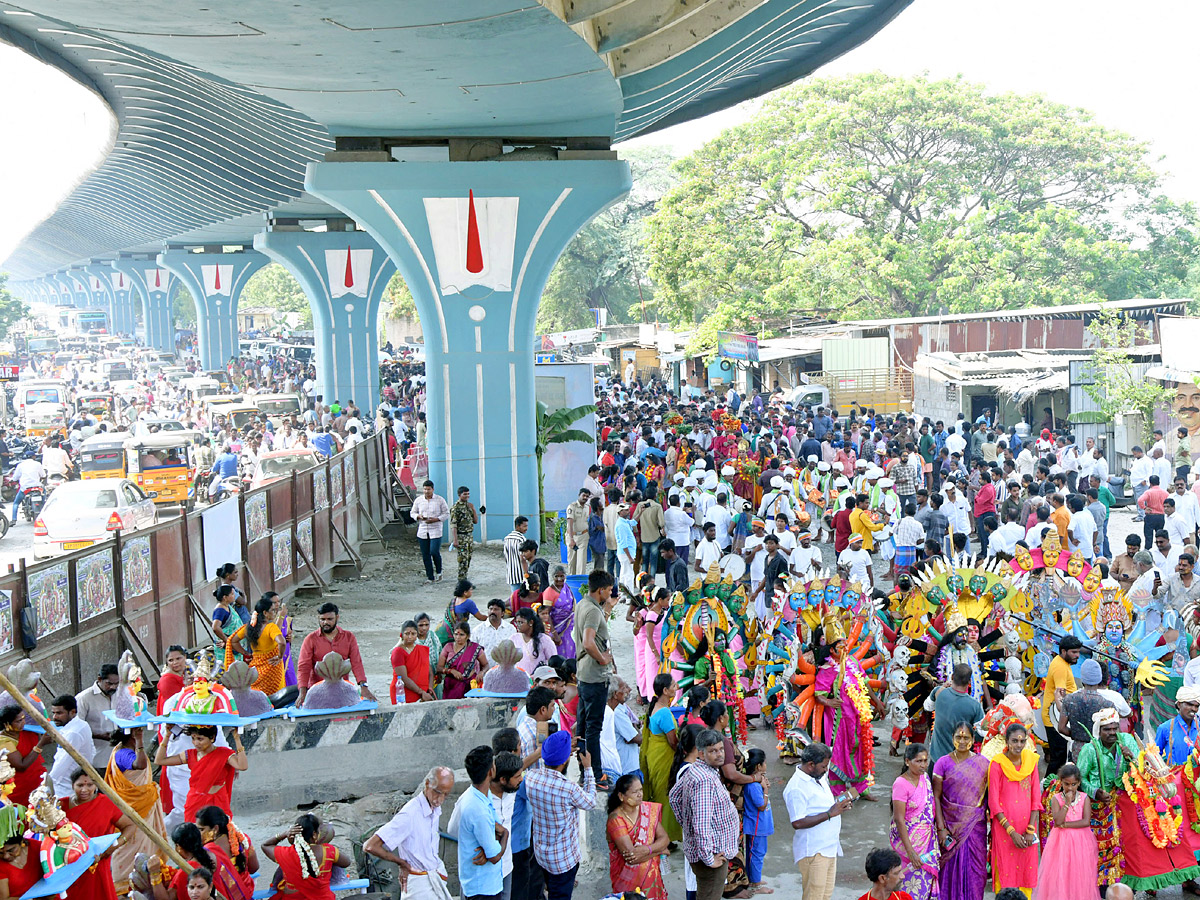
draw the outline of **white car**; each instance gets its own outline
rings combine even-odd
[[[53,491],[34,523],[33,551],[35,558],[45,558],[64,552],[83,549],[111,538],[118,529],[127,532],[156,524],[158,517],[152,494],[147,494],[132,480],[121,478],[100,478],[65,483]]]
[[[295,447],[291,448],[264,452],[259,456],[250,485],[251,490],[285,478],[290,478],[293,473],[304,472],[321,464],[322,458],[313,447]]]

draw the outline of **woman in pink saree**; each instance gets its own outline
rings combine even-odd
[[[988,759],[972,751],[974,736],[972,725],[964,721],[955,726],[953,752],[937,760],[933,767],[933,785],[936,807],[938,838],[943,849],[939,882],[941,900],[982,900],[986,884],[988,837],[986,795],[988,783]]]
[[[667,894],[660,869],[659,856],[667,850],[669,838],[662,823],[662,805],[643,800],[643,785],[637,772],[619,777],[611,792],[607,804],[608,815],[606,833],[610,851],[610,874],[613,892],[617,894],[638,890],[649,900],[666,900]]]
[[[670,596],[666,588],[659,588],[648,606],[634,612],[634,633],[635,673],[639,696],[646,700],[654,696],[652,685],[655,677],[659,672],[659,658],[664,612],[669,602]]]
[[[874,762],[872,733],[870,725],[873,707],[880,707],[879,701],[871,693],[866,675],[855,656],[845,652],[846,640],[840,624],[836,622],[827,627],[825,637],[828,642],[827,657],[815,675],[815,698],[824,708],[824,735],[832,735],[832,757],[828,773],[830,787],[836,795],[849,788],[867,800],[875,800],[867,792],[873,781]]]

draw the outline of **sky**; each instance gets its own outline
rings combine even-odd
[[[967,77],[995,92],[1041,93],[1058,102],[1090,109],[1100,122],[1151,143],[1153,157],[1164,156],[1157,168],[1170,174],[1165,189],[1177,199],[1200,202],[1200,155],[1194,152],[1200,138],[1200,124],[1188,86],[1197,76],[1195,37],[1200,31],[1200,4],[1193,0],[1156,0],[1140,4],[1102,0],[917,0],[873,39],[818,71],[823,76],[878,70],[897,76]],[[111,138],[112,115],[98,98],[63,75],[6,46],[0,44],[0,79],[7,136],[19,136],[0,143],[0,191],[6,214],[0,218],[0,261],[102,159]],[[751,115],[757,104],[753,102],[624,144],[666,144],[683,154]]]

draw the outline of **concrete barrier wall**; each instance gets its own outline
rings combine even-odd
[[[242,734],[250,768],[238,776],[233,793],[234,813],[254,813],[349,799],[386,791],[415,791],[432,765],[445,765],[459,770],[466,753],[474,746],[490,743],[494,732],[507,725],[513,711],[513,701],[481,698],[404,705],[375,712],[266,720]]]

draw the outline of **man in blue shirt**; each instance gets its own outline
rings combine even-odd
[[[499,900],[503,892],[502,860],[509,835],[507,830],[497,822],[494,808],[489,797],[490,783],[494,773],[494,753],[490,746],[483,745],[475,748],[467,754],[464,765],[472,785],[457,802],[461,805],[458,847],[458,868],[462,897],[467,898],[488,898]]]
[[[311,445],[321,454],[326,458],[330,458],[335,452],[333,437],[329,433],[329,427],[327,426],[319,430],[313,436],[311,440]]]
[[[1179,714],[1159,726],[1156,735],[1156,743],[1161,754],[1168,765],[1180,765],[1186,761],[1200,735],[1200,724],[1195,721],[1196,714],[1200,707],[1200,686],[1183,686],[1177,691],[1175,703]]]
[[[239,457],[232,450],[229,444],[225,444],[220,455],[214,461],[212,469],[213,479],[210,484],[209,491],[210,498],[217,499],[221,488],[221,484],[225,478],[237,477]]]

